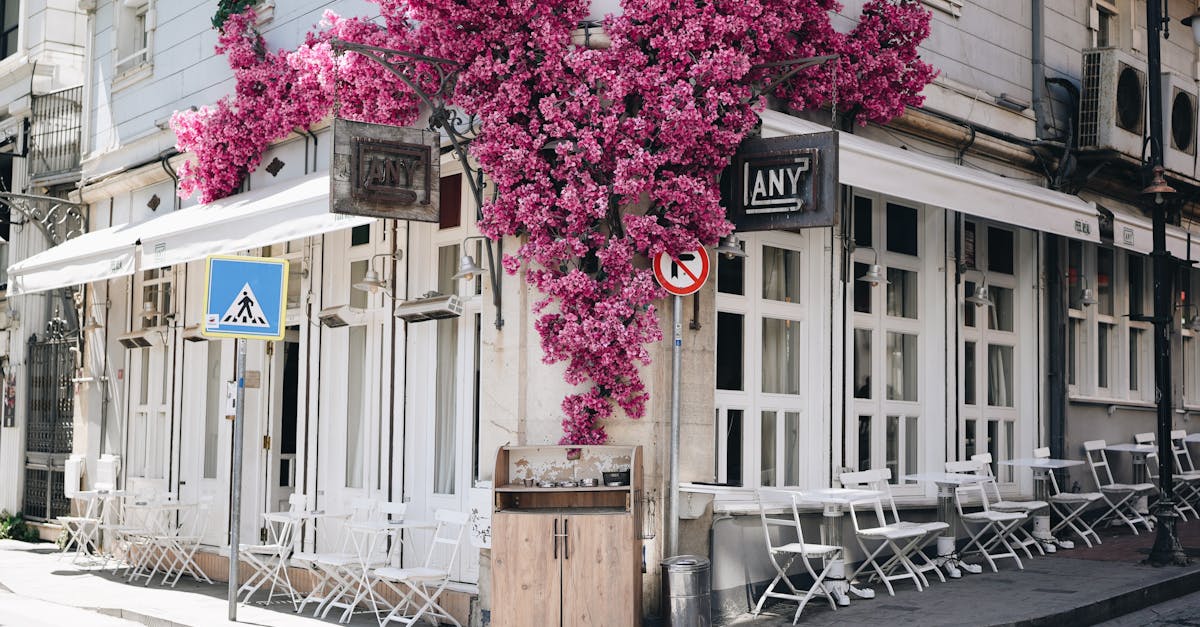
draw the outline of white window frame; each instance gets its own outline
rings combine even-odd
[[[1113,275],[1110,279],[1113,303],[1112,315],[1100,313],[1098,304],[1071,309],[1068,296],[1068,322],[1077,326],[1075,344],[1071,345],[1068,335],[1068,348],[1076,357],[1075,383],[1068,386],[1070,400],[1141,406],[1150,406],[1153,402],[1153,383],[1150,359],[1153,352],[1147,343],[1136,355],[1138,371],[1137,389],[1130,390],[1129,345],[1130,329],[1143,331],[1143,342],[1152,342],[1152,326],[1149,322],[1130,319],[1128,258],[1134,254],[1143,258],[1143,287],[1142,291],[1143,315],[1151,304],[1152,292],[1150,277],[1151,262],[1149,258],[1133,251],[1106,246],[1113,254]],[[1098,252],[1100,245],[1080,241],[1083,253],[1080,275],[1098,297]],[[1100,324],[1113,325],[1107,353],[1109,365],[1107,386],[1102,387],[1099,382]],[[1070,258],[1069,251],[1066,257],[1069,269]]]
[[[1022,249],[1021,232],[1016,228],[971,217],[965,220],[975,225],[974,265],[964,267],[958,291],[958,303],[960,308],[959,379],[959,436],[956,448],[959,459],[968,459],[971,455],[986,452],[993,452],[993,471],[1002,485],[1016,483],[1011,467],[1001,466],[998,462],[1019,456],[1024,426],[1020,420],[1022,391],[1020,372],[1022,353],[1022,307],[1027,304],[1018,277],[1021,272]],[[1008,290],[1011,295],[1011,330],[993,329],[990,321],[996,307],[966,302],[968,282],[976,289],[987,283],[995,303],[997,288]],[[993,345],[1011,348],[1011,363],[1009,367],[1011,394],[1008,405],[992,405],[990,399],[991,358],[990,349]],[[990,270],[990,230],[1008,231],[1012,237],[1013,275]],[[966,343],[974,344],[974,404],[967,404]],[[990,422],[998,422],[997,439],[994,449],[988,446],[988,427]],[[975,436],[974,448],[967,449],[967,425],[974,422]],[[974,323],[967,326],[965,312],[974,307]],[[968,230],[964,224],[964,237]]]
[[[118,0],[114,5],[114,39],[112,55],[113,61],[114,88],[118,88],[138,80],[150,74],[153,66],[153,53],[155,45],[155,34],[157,17],[156,0]]]
[[[800,394],[762,393],[762,327],[764,319],[784,319],[798,325],[801,346],[814,347],[807,297],[794,304],[763,298],[763,247],[771,247],[794,251],[800,255],[800,291],[807,296],[814,285],[822,285],[816,274],[819,264],[813,262],[803,237],[782,231],[746,234],[742,236],[747,256],[744,260],[743,291],[741,295],[717,292],[717,311],[742,316],[743,326],[742,349],[742,390],[714,389],[716,408],[716,480],[721,483],[729,482],[728,453],[728,412],[733,409],[742,411],[741,485],[747,489],[763,486],[763,412],[775,412],[774,439],[775,464],[772,483],[777,487],[812,487],[817,467],[805,460],[812,451],[804,446],[812,443],[805,435],[813,428],[809,394],[806,383],[810,379],[807,359],[799,362]],[[796,484],[786,476],[787,413],[798,414],[798,443]],[[715,316],[711,327],[715,336],[717,328]]]
[[[870,200],[872,204],[872,247],[857,248],[851,258],[851,283],[846,289],[851,293],[847,306],[851,322],[844,340],[850,349],[846,354],[847,380],[852,382],[845,391],[846,415],[845,434],[846,466],[860,471],[889,467],[887,456],[887,428],[889,419],[894,416],[900,419],[896,449],[903,457],[896,459],[892,482],[898,486],[894,491],[897,496],[922,494],[921,486],[903,483],[903,475],[923,471],[922,461],[930,444],[926,435],[931,427],[926,405],[930,400],[926,385],[927,365],[937,363],[929,348],[927,328],[933,323],[932,306],[925,297],[926,282],[940,280],[928,268],[928,260],[935,257],[936,244],[925,232],[931,210],[921,204],[856,190],[853,196]],[[855,311],[853,293],[857,283],[854,263],[881,265],[881,274],[886,278],[890,267],[914,272],[917,277],[917,317],[913,319],[887,315],[886,283],[871,287],[871,314]],[[889,400],[886,395],[887,339],[889,331],[914,335],[917,339],[917,401]],[[886,215],[889,202],[917,210],[917,257],[887,251]],[[857,383],[854,379],[855,331],[860,329],[871,330],[871,398],[855,397]],[[871,416],[870,468],[858,468],[860,416]],[[904,453],[908,426],[914,418],[917,422],[916,459],[908,459]]]

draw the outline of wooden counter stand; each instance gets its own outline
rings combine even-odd
[[[563,626],[618,627],[640,625],[642,584],[641,502],[643,479],[641,446],[505,446],[498,451],[494,479],[494,511],[492,519],[492,624],[502,627]],[[604,486],[602,471],[629,470],[629,486]],[[598,486],[541,488],[537,483],[581,480],[587,478],[596,479]],[[567,459],[568,450],[579,449],[579,459]],[[535,481],[531,488],[522,483],[527,477]]]

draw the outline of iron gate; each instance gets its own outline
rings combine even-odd
[[[60,319],[52,319],[47,324],[45,336],[41,339],[35,334],[29,338],[27,358],[28,382],[28,400],[23,513],[27,519],[44,521],[68,514],[69,503],[64,494],[64,463],[72,450],[73,428],[73,394],[74,358],[73,351],[77,346],[77,339],[67,329],[67,323]]]

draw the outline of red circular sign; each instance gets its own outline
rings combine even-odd
[[[691,294],[699,290],[707,280],[710,269],[709,255],[703,247],[695,250],[683,252],[673,258],[665,253],[660,253],[654,257],[653,262],[655,276],[660,285],[670,293],[681,296]]]

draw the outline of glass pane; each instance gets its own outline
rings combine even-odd
[[[889,283],[886,290],[887,300],[887,315],[897,317],[916,319],[918,315],[917,284],[917,272],[890,267],[886,270]]]
[[[370,223],[353,227],[351,233],[351,246],[356,246],[368,244],[370,243],[371,227]]]
[[[886,420],[885,439],[886,458],[885,463],[886,467],[890,470],[893,481],[900,476],[899,451],[900,425],[900,417],[896,416],[887,416]]]
[[[1083,286],[1083,248],[1081,242],[1073,240],[1068,243],[1068,289],[1069,307],[1073,309],[1082,309],[1081,299]]]
[[[802,357],[800,350],[800,324],[794,321],[769,318],[762,318],[762,393],[793,394],[800,394],[800,365]]]
[[[871,430],[872,416],[860,415],[858,418],[858,455],[857,470],[862,471],[871,470]]]
[[[206,384],[203,478],[217,478],[219,425],[224,412],[223,401],[223,383],[221,375],[221,357],[222,341],[208,341],[207,348]]]
[[[723,255],[717,255],[717,288],[719,292],[729,294],[742,295],[744,291],[745,259],[740,257],[727,258]],[[745,242],[740,242],[741,247],[745,249]]]
[[[150,350],[144,348],[140,350],[140,358],[141,364],[139,376],[140,386],[140,403],[144,405],[150,402],[149,393],[150,376],[151,372],[150,363]]]
[[[889,202],[887,208],[886,226],[887,234],[887,251],[914,256],[918,256],[918,213],[916,209]]]
[[[365,421],[364,389],[366,349],[366,326],[354,326],[349,329],[346,376],[347,386],[345,441],[345,488],[363,488],[364,429]]]
[[[988,227],[988,271],[1010,275],[1014,274],[1014,232],[1002,228]]]
[[[1193,337],[1185,336],[1182,338],[1184,366],[1185,396],[1189,404],[1196,404],[1198,388],[1197,383],[1200,379],[1198,378],[1196,358],[1196,343]]]
[[[717,324],[716,373],[717,389],[732,390],[743,390],[743,315],[726,312],[718,312]]]
[[[729,409],[727,413],[726,440],[726,473],[727,483],[739,486],[743,484],[742,477],[742,457],[743,409]]]
[[[964,285],[964,306],[963,310],[964,326],[970,328],[974,329],[978,306],[966,300],[975,294],[976,284],[974,281],[966,281]]]
[[[998,434],[999,421],[995,420],[987,420],[987,444],[986,451],[991,454],[993,461],[993,467],[999,456],[999,445]]]
[[[784,485],[795,486],[799,485],[800,451],[799,433],[800,419],[800,412],[784,412],[784,457],[785,461],[784,472]]]
[[[965,221],[963,225],[962,260],[963,268],[978,269],[977,258],[977,233],[978,229],[977,224],[971,221]]]
[[[871,347],[872,331],[868,329],[854,329],[854,352],[853,356],[854,362],[854,374],[855,398],[862,398],[867,399],[872,398],[872,389],[871,372],[872,368]]]
[[[438,248],[438,262],[437,291],[444,295],[457,294],[458,290],[452,277],[458,272],[460,260],[459,245],[455,244]]]
[[[1079,328],[1083,321],[1076,319],[1070,319],[1068,325],[1067,367],[1067,379],[1069,385],[1075,385],[1077,381],[1077,370],[1078,340]]]
[[[760,448],[761,455],[760,472],[760,485],[767,486],[777,486],[775,479],[776,470],[776,411],[763,411],[762,416]]]
[[[368,269],[368,260],[360,260],[350,262],[350,279],[348,288],[349,290],[349,305],[354,308],[361,309],[367,308],[369,304],[369,293],[365,291],[354,288],[353,286],[363,281]]]
[[[989,286],[989,292],[994,306],[988,307],[989,329],[1010,332],[1014,331],[1014,289],[1005,287]]]
[[[976,425],[977,421],[973,419],[967,419],[964,425],[964,449],[963,458],[968,459],[977,452],[976,431]]]
[[[888,378],[887,400],[918,401],[917,385],[918,380],[917,357],[917,335],[911,334],[888,332],[887,336]]]
[[[434,450],[434,479],[433,492],[440,494],[455,494],[457,458],[456,452],[457,436],[457,366],[459,325],[457,319],[443,319],[437,321],[437,331],[435,387]]]
[[[905,431],[904,435],[905,445],[905,455],[903,459],[903,473],[908,474],[920,471],[918,460],[918,418],[914,416],[909,416],[905,422]],[[898,476],[895,481],[900,484],[900,479]]]
[[[988,348],[988,404],[997,407],[1013,407],[1013,346],[990,344]]]
[[[1140,372],[1138,367],[1141,353],[1141,342],[1144,331],[1141,329],[1129,328],[1129,387],[1130,391],[1137,391],[1139,387]]]
[[[1145,275],[1144,258],[1128,252],[1126,256],[1127,263],[1129,302],[1128,313],[1134,316],[1144,315]]]
[[[1111,343],[1114,330],[1112,324],[1098,323],[1097,351],[1097,386],[1101,388],[1108,388],[1110,385],[1110,369]]]
[[[1097,302],[1097,312],[1102,315],[1114,315],[1113,290],[1115,279],[1114,253],[1111,249],[1100,247],[1097,251],[1096,294]]]
[[[19,18],[19,0],[4,0],[4,9],[3,26],[6,28],[16,25]]]
[[[767,246],[762,246],[762,268],[763,272],[762,283],[762,297],[766,299],[794,303],[799,301],[800,295],[800,255],[798,251]]]
[[[854,311],[860,313],[871,313],[871,307],[872,285],[865,281],[859,279],[868,273],[871,265],[855,261],[853,274],[855,279],[853,287],[854,299]]]
[[[976,346],[975,342],[965,342],[964,347],[964,373],[963,377],[964,385],[964,403],[968,405],[972,405],[976,404]]]
[[[1006,420],[1004,424],[1005,436],[1004,455],[1003,460],[1010,460],[1014,458],[1015,442],[1015,422]],[[1000,466],[1001,472],[999,475],[1004,482],[1013,482],[1013,467],[1008,465]]]
[[[293,259],[289,261],[288,270],[287,295],[287,309],[293,309],[301,307],[301,293],[304,271],[304,265],[302,260],[298,259]]]
[[[854,239],[856,246],[869,248],[873,247],[873,223],[872,200],[868,198],[856,196],[854,200]]]

